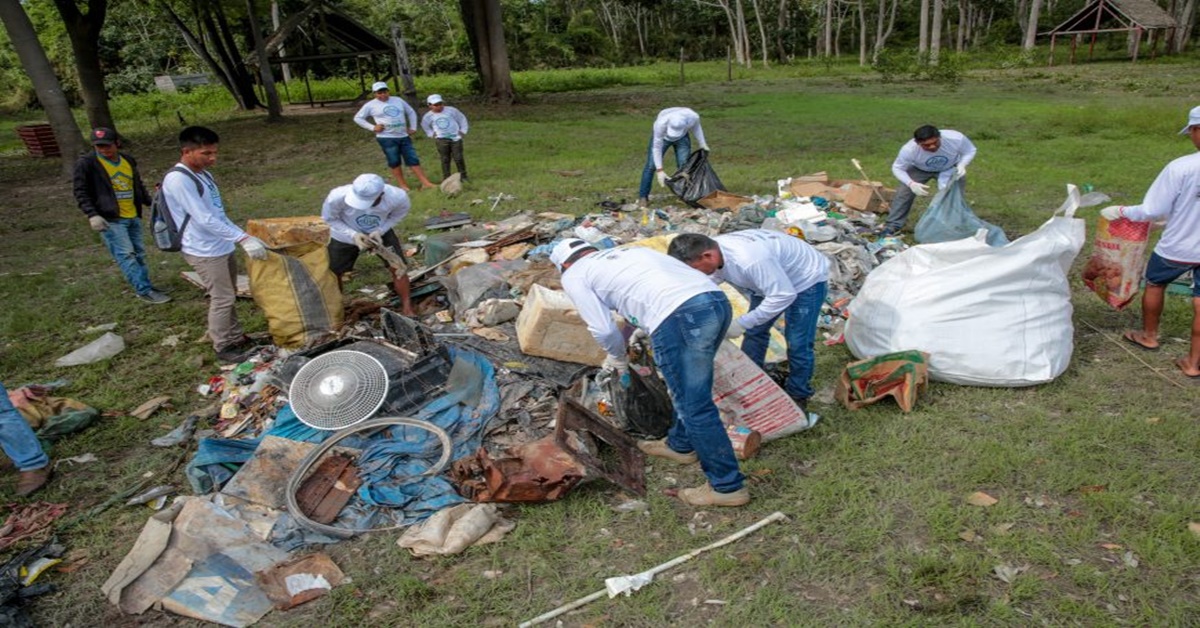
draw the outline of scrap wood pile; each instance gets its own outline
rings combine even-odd
[[[875,215],[846,206],[847,189],[818,175],[781,183],[781,195],[764,197],[722,196],[720,208],[643,208],[606,202],[584,218],[555,213],[521,214],[495,222],[465,224],[455,215],[431,219],[430,229],[459,225],[455,231],[430,233],[420,241],[424,267],[409,271],[417,318],[398,315],[396,299],[385,290],[366,288],[327,316],[311,316],[312,303],[297,303],[255,288],[264,271],[250,266],[250,290],[265,312],[274,344],[197,385],[212,406],[154,442],[157,446],[197,448],[185,467],[193,496],[149,500],[157,508],[132,550],[103,587],[108,598],[124,612],[140,613],[156,605],[175,613],[228,625],[251,625],[273,608],[285,609],[320,596],[343,580],[339,568],[315,547],[369,531],[404,530],[397,542],[417,555],[446,554],[500,538],[515,525],[496,504],[556,501],[586,480],[606,480],[637,496],[645,494],[644,461],[635,439],[662,437],[673,419],[669,396],[644,352],[634,361],[632,393],[594,374],[604,355],[561,290],[559,271],[546,259],[554,241],[564,237],[582,237],[599,248],[624,245],[650,246],[664,251],[672,234],[691,231],[709,234],[759,227],[787,230],[812,242],[835,262],[821,324],[829,343],[839,343],[847,305],[874,266],[905,248],[899,240],[868,241],[860,235],[874,226]],[[717,360],[714,395],[739,457],[752,457],[761,443],[809,428],[816,419],[799,410],[775,382],[729,342]],[[315,284],[325,283],[321,225],[308,219],[275,219],[257,235],[308,268]],[[795,185],[824,181],[826,196],[794,193]],[[749,305],[739,293],[727,289],[736,311]],[[784,356],[777,337],[770,357]]]

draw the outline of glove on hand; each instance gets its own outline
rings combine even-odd
[[[660,170],[657,173],[657,180],[661,187],[667,187],[667,181],[668,177],[664,171]]]
[[[369,235],[364,233],[356,233],[353,234],[354,244],[358,247],[360,251],[364,251],[370,248],[373,244]]]
[[[1110,221],[1114,221],[1123,218],[1122,212],[1123,206],[1114,205],[1103,208],[1100,213],[1101,216]]]
[[[702,144],[699,149],[707,152],[711,152],[709,146],[706,144]]]
[[[928,185],[920,183],[914,181],[910,182],[908,186],[913,193],[917,196],[927,196],[930,194]]]
[[[644,330],[640,328],[635,328],[629,339],[628,343],[629,347],[642,342],[647,338],[648,338],[648,334]]]
[[[741,324],[734,320],[730,324],[725,334],[725,338],[732,339],[740,337],[744,334],[746,330]]]
[[[368,236],[369,240],[375,244],[380,247],[384,247],[383,241],[384,231],[379,230],[371,232]]]
[[[956,171],[959,178],[965,177],[967,172],[967,165],[959,163],[956,167]]]
[[[602,364],[602,370],[619,372],[624,372],[628,371],[629,363],[627,359],[623,357],[617,357],[609,355],[608,354]]]
[[[267,258],[267,248],[261,240],[253,236],[248,236],[239,242],[239,243],[247,255],[251,258],[257,260],[263,260]]]
[[[107,220],[99,216],[91,216],[89,219],[89,223],[92,229],[97,232],[104,232],[109,228],[109,224]]]

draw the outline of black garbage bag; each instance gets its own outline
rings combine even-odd
[[[690,206],[700,208],[698,201],[716,191],[726,189],[708,162],[708,150],[698,150],[693,152],[676,173],[667,180],[667,186],[680,198]]]
[[[638,374],[636,366],[628,371],[627,387],[622,381],[622,377],[613,376],[603,383],[604,387],[612,404],[619,423],[625,425],[625,431],[645,439],[660,439],[665,437],[674,420],[673,405],[667,388],[651,365],[649,373],[645,376]]]

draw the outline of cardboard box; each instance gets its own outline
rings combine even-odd
[[[745,204],[753,204],[753,198],[741,196],[718,190],[696,201],[700,206],[707,209],[722,210],[727,211],[734,210]]]
[[[553,290],[534,284],[526,298],[521,312],[516,321],[517,339],[522,352],[531,355],[599,367],[607,356],[605,350],[598,345],[570,299],[564,292]]]
[[[844,196],[843,203],[848,207],[861,211],[879,212],[887,210],[887,204],[894,195],[894,191],[884,188],[880,185],[865,185],[858,183],[852,183]]]
[[[841,190],[827,185],[821,182],[800,182],[794,181],[790,184],[789,189],[794,196],[801,197],[807,197],[818,196],[833,200],[842,200],[842,195]]]
[[[246,224],[246,233],[262,240],[268,248],[277,249],[313,242],[324,244],[328,242],[330,235],[329,226],[318,216],[302,216],[300,217],[291,217],[256,219],[248,220]]]

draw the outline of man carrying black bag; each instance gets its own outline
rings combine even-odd
[[[672,107],[660,111],[653,125],[647,156],[639,188],[639,206],[646,207],[653,180],[656,176],[660,185],[667,187],[667,176],[663,168],[663,158],[667,150],[674,147],[677,167],[683,167],[691,154],[691,141],[688,133],[693,133],[701,151],[709,151],[700,122],[700,115],[693,110],[685,107]]]

